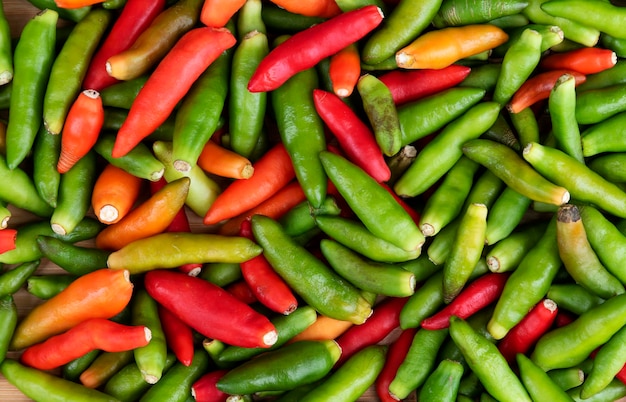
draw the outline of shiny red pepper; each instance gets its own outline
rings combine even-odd
[[[108,58],[130,47],[141,33],[149,26],[152,21],[165,7],[166,0],[127,0],[119,15],[107,36],[94,55],[89,66],[83,81],[83,88],[99,91],[119,81],[109,75],[106,70],[105,65]]]
[[[225,290],[205,280],[178,272],[167,270],[154,270],[145,274],[144,282],[147,292],[158,302],[177,316],[188,325],[207,338],[215,339],[232,345],[244,347],[260,347],[267,348],[273,345],[277,339],[276,329],[267,317],[237,299]]]
[[[230,396],[218,389],[216,385],[218,380],[229,371],[226,369],[217,369],[204,374],[192,384],[191,391],[194,400],[198,402],[223,402]]]
[[[0,254],[14,249],[16,248],[17,229],[7,228],[0,230]]]
[[[389,393],[389,385],[393,380],[397,372],[398,368],[405,359],[405,357],[413,341],[413,339],[418,328],[407,328],[402,331],[396,340],[391,343],[388,350],[386,360],[382,370],[376,380],[375,385],[375,391],[381,402],[397,402],[396,398]]]
[[[253,292],[250,286],[243,280],[239,280],[229,284],[225,286],[225,290],[232,294],[236,298],[242,302],[249,305],[258,301]]]
[[[167,309],[161,305],[158,305],[158,313],[167,344],[181,364],[188,367],[192,363],[194,351],[194,338],[193,333],[190,327]]]

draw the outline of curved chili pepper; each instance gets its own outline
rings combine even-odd
[[[581,132],[575,117],[576,107],[576,78],[568,74],[561,77],[556,81],[554,86],[551,91],[548,101],[552,126],[552,134],[557,140],[559,148],[579,161],[584,163],[583,146],[581,143]]]
[[[541,5],[542,10],[551,15],[562,18],[571,20],[576,22],[599,30],[619,38],[625,36],[621,25],[626,13],[623,8],[609,3],[603,3],[569,0],[550,0]]]
[[[312,67],[323,58],[331,55],[362,38],[379,25],[383,19],[382,11],[372,4],[353,11],[340,14],[326,21],[299,32],[272,50],[261,62],[252,76],[248,84],[248,89],[252,92],[265,92],[274,90],[298,72]]]
[[[131,361],[107,380],[102,389],[106,394],[123,401],[124,400],[137,400],[153,385],[146,382],[140,372],[135,362]],[[178,361],[173,353],[168,353],[165,369],[166,373]],[[180,367],[185,367],[182,363]]]
[[[145,285],[148,292],[154,299],[177,316],[188,325],[207,337],[217,339],[233,345],[252,347],[268,347],[274,344],[278,338],[275,328],[267,318],[247,305],[239,301],[224,290],[202,279],[175,272],[164,270],[155,270],[145,274]],[[209,306],[205,302],[207,297],[211,298],[212,302]],[[183,293],[180,289],[186,289]]]
[[[128,351],[112,352],[104,352],[99,354],[80,374],[78,379],[83,385],[93,389],[98,388],[106,383],[107,380],[121,369],[132,361],[133,357],[133,350],[126,350]]]
[[[562,75],[567,74],[574,76],[576,85],[582,85],[586,80],[586,76],[580,73],[570,70],[559,69],[539,73],[528,79],[523,83],[513,95],[506,107],[509,112],[515,114],[543,99],[548,98],[556,82]]]
[[[79,275],[89,273],[106,266],[106,261],[111,252],[93,247],[88,247],[74,244],[51,236],[43,235],[39,235],[36,239],[37,245],[43,256],[69,273]]]
[[[456,401],[461,379],[464,373],[464,366],[459,362],[454,360],[444,359],[437,366],[424,382],[419,392],[419,400],[424,402],[435,401]]]
[[[395,340],[389,345],[386,358],[385,363],[374,385],[377,396],[381,399],[382,402],[393,402],[397,400],[389,393],[389,385],[395,376],[398,368],[404,359],[409,349],[418,328],[409,328],[403,330]]]
[[[139,144],[123,157],[113,158],[111,154],[114,144],[116,136],[114,134],[103,132],[94,146],[94,150],[108,162],[117,167],[124,170],[137,177],[152,181],[156,181],[163,177],[165,166],[143,142]]]
[[[49,274],[47,275],[31,275],[27,280],[26,288],[29,293],[41,300],[47,300],[52,298],[69,286],[72,282],[78,278],[78,276],[71,274]]]
[[[522,382],[530,395],[534,400],[546,398],[552,401],[570,401],[571,397],[553,381],[549,375],[523,354],[521,353],[516,355],[516,360]]]
[[[614,51],[607,49],[592,47],[584,47],[582,48],[573,50],[568,52],[558,53],[554,53],[542,58],[539,67],[546,70],[561,69],[567,69],[577,71],[585,75],[598,73],[613,67],[617,62],[617,57]]]
[[[15,294],[26,282],[34,273],[40,265],[41,260],[34,260],[36,261],[31,261],[20,264],[4,272],[0,276],[0,297],[3,297]],[[2,233],[0,230],[0,236]]]

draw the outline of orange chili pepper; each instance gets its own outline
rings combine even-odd
[[[120,324],[110,320],[101,318],[91,318],[80,323],[63,333],[53,336],[42,342],[26,348],[20,357],[22,363],[31,367],[43,370],[51,370],[59,367],[94,350],[102,350],[106,352],[118,352],[130,350],[147,345],[151,338],[151,331],[146,326]]]
[[[92,208],[98,220],[105,224],[112,224],[117,222],[125,216],[132,208],[138,199],[144,180],[114,165],[109,163],[104,168],[96,180],[92,193]]]
[[[586,81],[585,75],[572,70],[558,69],[560,70],[553,70],[540,73],[526,80],[522,85],[515,93],[509,102],[506,106],[508,111],[512,113],[517,113],[541,100],[548,98],[552,89],[559,78],[565,74],[569,74],[575,77],[575,84],[579,85]]]
[[[199,19],[205,25],[209,27],[224,27],[234,14],[245,4],[246,0],[204,0]]]
[[[413,42],[396,52],[396,63],[400,68],[415,69],[439,69],[444,68],[459,60],[494,48],[508,41],[508,34],[497,26],[489,24],[475,24],[458,27],[451,27],[429,31],[417,37]]]
[[[205,172],[228,178],[237,179],[247,179],[251,177],[254,172],[254,168],[249,160],[243,156],[236,153],[218,144],[214,141],[210,140],[205,145],[198,158],[197,163]]]
[[[95,240],[96,246],[102,249],[117,250],[133,241],[163,232],[173,220],[175,216],[183,206],[189,190],[190,181],[189,177],[183,177],[169,183],[138,206],[117,223],[110,225],[98,233]]]
[[[289,343],[304,340],[315,340],[336,339],[354,325],[351,321],[338,320],[324,315],[319,315],[314,323],[298,334],[289,340]]]
[[[341,13],[341,10],[336,3],[335,0],[271,0],[272,3],[292,13],[307,16],[314,17],[329,18],[337,15]]]
[[[585,75],[594,74],[608,69],[614,66],[617,62],[617,56],[615,52],[609,49],[593,47],[585,47],[561,53],[552,53],[544,57],[539,63],[539,67],[545,70],[566,69],[573,70]]]
[[[55,4],[60,8],[73,9],[89,6],[96,4],[103,3],[105,0],[55,0]]]
[[[355,43],[352,43],[337,53],[330,57],[329,66],[329,77],[331,81],[334,93],[340,97],[346,97],[351,95],[361,74],[360,54]]]
[[[82,91],[71,106],[61,133],[61,146],[57,169],[61,173],[65,173],[81,158],[89,152],[96,143],[104,121],[104,109],[99,92],[91,89],[87,89]]]
[[[72,282],[63,290],[55,296],[34,307],[17,325],[10,346],[14,350],[22,349],[43,341],[51,336],[59,334],[90,318],[100,318],[109,319],[122,311],[128,304],[132,295],[133,287],[128,270],[112,270],[103,268],[81,276]]]
[[[142,140],[158,128],[170,115],[176,106],[207,67],[225,51],[235,44],[236,39],[228,29],[224,28],[200,27],[187,32],[174,46],[160,62],[137,95],[129,111],[126,119],[118,131],[112,153],[112,157],[117,158],[125,155]]]

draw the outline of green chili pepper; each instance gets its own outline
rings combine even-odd
[[[577,91],[576,102],[576,121],[582,125],[587,125],[601,122],[621,112],[626,111],[626,83],[621,83],[610,86],[596,89],[581,91]]]
[[[449,26],[455,26],[485,23],[497,18],[518,14],[528,5],[527,1],[510,1],[506,2],[494,0],[484,0],[477,3],[469,3],[458,0],[444,0],[436,15],[434,17],[432,23],[437,28],[441,28]]]
[[[61,179],[61,175],[57,169],[57,165],[59,157],[61,144],[61,136],[48,133],[42,124],[36,137],[33,149],[33,166],[32,179],[37,190],[41,198],[54,208],[57,206],[59,188]]]
[[[0,365],[0,373],[12,384],[25,395],[34,400],[45,400],[49,401],[56,400],[60,401],[64,400],[85,401],[90,401],[97,402],[101,401],[112,402],[118,400],[100,391],[88,388],[82,385],[62,378],[52,374],[25,366],[12,359],[5,359]]]
[[[555,283],[550,286],[546,295],[549,298],[555,301],[559,307],[578,315],[579,315],[604,302],[605,300],[577,283]]]
[[[586,81],[577,86],[577,91],[581,93],[589,90],[603,88],[618,84],[626,83],[626,77],[624,74],[626,71],[626,60],[620,58],[615,65],[611,68],[598,73],[592,74],[586,76]]]
[[[436,365],[436,359],[437,353],[444,341],[448,336],[448,329],[432,330],[419,329],[414,336],[412,343],[389,386],[389,390],[390,394],[401,400],[406,398],[411,392],[421,386]]]
[[[460,87],[470,87],[480,89],[482,89],[487,92],[492,92],[495,87],[496,83],[501,67],[501,63],[487,63],[472,68],[470,72],[462,82],[457,85]]]
[[[626,319],[626,306],[624,302],[626,293],[613,297],[593,307],[580,315],[576,320],[571,323],[553,330],[541,337],[531,355],[531,360],[545,370],[560,368],[571,367],[584,361],[594,349],[605,343],[622,328]]]
[[[241,270],[238,263],[206,263],[203,267],[199,275],[199,277],[217,285],[222,287],[234,282],[237,280],[242,278]]]
[[[376,64],[392,56],[402,47],[406,45],[428,27],[442,4],[442,0],[430,0],[428,1],[404,1],[393,8],[389,15],[385,18],[381,27],[374,32],[365,43],[362,53],[362,58],[365,63],[370,64]]]
[[[54,231],[62,236],[72,232],[79,223],[84,219],[91,204],[91,192],[97,176],[96,156],[94,152],[89,152],[84,156],[66,173],[62,175],[59,187],[59,196],[57,205],[50,219],[51,226]]]
[[[34,296],[40,299],[45,300],[50,299],[64,289],[79,276],[71,274],[49,274],[47,275],[31,275],[27,281],[27,291]]]
[[[155,402],[159,401],[168,402],[186,402],[189,395],[191,395],[191,386],[210,367],[210,359],[206,352],[201,349],[197,349],[194,354],[191,365],[186,366],[179,362],[175,362],[165,373],[157,383],[150,386],[139,400],[142,402]],[[129,391],[126,387],[125,392]]]
[[[374,383],[384,364],[388,346],[384,345],[372,345],[363,348],[354,354],[344,363],[313,390],[302,397],[301,401],[306,402],[337,400],[356,400]]]
[[[102,3],[102,6],[104,9],[113,10],[121,9],[125,5],[127,0],[107,0]]]
[[[527,357],[524,354],[520,353],[515,357],[520,371],[520,377],[530,396],[535,400],[542,400],[544,399],[552,401],[571,401],[571,399],[564,390],[559,387],[548,375],[545,371],[540,368]]]
[[[323,123],[316,111],[313,100],[312,90],[317,87],[317,75],[314,69],[308,69],[297,74],[271,93],[270,97],[276,118],[276,121],[281,138],[294,164],[297,178],[307,198],[313,207],[319,207],[325,198],[328,180],[317,154],[326,148]]]
[[[113,158],[111,154],[115,140],[115,134],[105,134],[100,136],[94,147],[95,151],[106,160],[112,164],[138,177],[153,181],[157,181],[163,176],[165,167],[162,162],[158,160],[145,143],[140,143],[127,154],[119,158]]]
[[[106,107],[104,110],[104,119],[102,131],[107,133],[110,132],[117,132],[120,128],[127,117],[129,110],[120,108],[110,107]],[[145,139],[148,141],[155,141],[159,140],[166,141],[171,141],[173,136],[173,131],[175,120],[175,116],[171,115]],[[145,145],[145,142],[138,144],[139,147]],[[123,160],[123,157],[118,158]]]
[[[314,17],[301,15],[293,13],[272,4],[263,3],[261,14],[262,19],[266,26],[274,32],[285,34],[291,34],[308,28],[326,20],[320,17]]]
[[[85,384],[87,384],[91,387],[99,387],[104,384],[115,374],[120,370],[133,361],[133,350],[125,350],[127,351],[115,352],[101,352],[85,370],[79,379]]]
[[[503,190],[503,191],[493,205],[489,212],[487,219],[487,226],[485,236],[487,245],[491,245],[508,237],[523,219],[533,200],[508,187]]]
[[[236,152],[246,157],[250,156],[257,144],[262,132],[267,102],[267,92],[261,92],[253,93],[247,90],[247,84],[262,58],[269,52],[268,37],[262,32],[255,30],[245,35],[241,40],[233,55],[232,67],[230,84],[229,115],[230,147]]]
[[[285,234],[281,226],[273,219],[260,215],[253,215],[252,220],[252,227],[255,239],[263,249],[263,254],[281,277],[310,305],[323,314],[333,318],[359,323],[364,322],[371,313],[371,305],[364,299],[356,288],[344,280],[329,267]]]
[[[391,92],[384,83],[373,75],[369,74],[365,74],[358,79],[357,88],[362,100],[364,110],[372,127],[376,141],[385,156],[392,156],[399,152],[401,146],[402,134],[397,111]]]
[[[344,218],[340,216],[324,215],[320,215],[315,218],[317,224],[322,230],[326,234],[362,255],[375,261],[382,262],[405,262],[417,258],[420,254],[421,250],[416,250],[409,252],[402,249],[372,234],[361,222]]]
[[[0,85],[4,85],[10,82],[13,78],[14,69],[13,66],[13,52],[11,38],[11,32],[9,22],[4,11],[4,6],[0,4],[0,38],[2,38],[0,41]]]
[[[205,144],[219,126],[220,117],[226,103],[230,74],[232,51],[225,51],[207,68],[195,82],[182,101],[176,113],[172,144],[172,162],[175,169],[182,172],[188,173],[195,164]]]
[[[622,183],[626,182],[626,153],[618,152],[616,153],[607,153],[598,156],[587,161],[588,167],[610,182],[618,183]]]
[[[562,30],[565,38],[589,47],[595,46],[599,40],[600,34],[599,30],[584,24],[578,23],[567,18],[556,17],[547,13],[542,9],[542,4],[550,0],[529,0],[527,7],[521,11],[532,23],[559,26]]]
[[[494,124],[490,127],[485,132],[482,136],[482,138],[488,139],[502,143],[517,151],[521,150],[519,142],[516,135],[506,119],[503,113],[499,113]]]
[[[305,395],[311,391],[315,390],[317,386],[323,382],[325,378],[311,383],[295,387],[295,388],[289,391],[284,392],[273,402],[299,402]]]
[[[326,173],[335,186],[357,216],[373,234],[407,251],[419,250],[424,242],[424,236],[411,217],[389,192],[364,171],[343,157],[324,150],[318,154]]]
[[[443,304],[443,272],[439,271],[430,276],[409,298],[402,309],[399,317],[401,329],[418,328],[422,320],[435,313]]]
[[[430,260],[426,254],[421,254],[420,256],[410,261],[404,262],[397,264],[414,275],[417,283],[421,283],[429,278],[441,268],[441,267],[435,264]]]
[[[484,170],[476,180],[471,189],[465,201],[464,209],[472,203],[478,203],[486,205],[489,210],[491,208],[506,186],[504,182],[495,174],[489,170]]]
[[[557,206],[569,201],[569,187],[561,187],[545,179],[514,151],[506,146],[490,140],[477,139],[466,142],[463,146],[463,153],[468,157],[484,166],[500,178],[512,189],[533,200],[552,204]]]
[[[9,83],[0,86],[0,109],[8,109],[10,106],[10,99],[12,91],[13,84],[11,80]],[[4,148],[4,144],[3,144],[3,150]],[[6,131],[6,126],[5,129]]]
[[[541,57],[541,48],[542,38],[541,34],[534,30],[526,28],[517,41],[508,48],[502,60],[502,67],[494,89],[493,100],[503,106],[510,100],[513,95],[522,84],[530,75],[538,64]]]
[[[510,275],[500,297],[496,303],[493,316],[488,324],[489,333],[496,339],[502,339],[514,325],[521,321],[530,309],[545,296],[553,280],[562,264],[559,255],[556,236],[556,217],[553,217],[543,235],[534,246],[528,252],[515,270]]]
[[[75,242],[94,238],[98,232],[103,228],[100,222],[90,217],[86,217],[78,224],[74,230],[66,235],[59,235],[53,231],[48,221],[38,221],[26,223],[17,228],[16,248],[7,252],[0,254],[0,262],[8,264],[18,264],[33,261],[42,258],[43,255],[39,249],[36,240],[39,235],[43,235],[56,237],[66,241]]]
[[[111,251],[102,250],[97,248],[81,246],[63,241],[54,237],[42,235],[37,237],[37,244],[44,257],[69,273],[77,275],[82,275],[107,266],[106,261]]]
[[[381,295],[393,297],[404,297],[412,295],[415,290],[416,283],[414,275],[410,272],[397,265],[375,262],[365,259],[355,252],[335,241],[328,239],[321,239],[320,246],[323,255],[334,270],[340,275],[358,288],[367,291]]]
[[[593,365],[589,374],[582,385],[581,393],[581,397],[586,399],[598,393],[608,386],[618,372],[622,369],[626,355],[626,328],[622,328],[607,341],[599,350],[594,359]]]
[[[506,31],[509,36],[509,40],[505,43],[493,49],[492,56],[495,57],[503,57],[509,47],[519,39],[523,31],[529,28],[535,30],[542,35],[541,51],[544,52],[557,45],[561,44],[564,40],[564,34],[561,28],[555,25],[535,24],[526,24]]]
[[[33,181],[27,172],[18,167],[12,169],[8,166],[5,157],[0,154],[0,198],[10,204],[35,214],[42,217],[47,217],[51,215],[53,211],[52,207],[41,198]]]
[[[157,302],[149,295],[145,289],[138,289],[134,295],[131,309],[132,313],[131,323],[134,325],[140,325],[145,326],[150,329],[152,336],[148,345],[133,350],[135,361],[142,374],[145,381],[150,384],[155,384],[161,377],[164,371],[167,354],[167,348],[165,336],[159,317],[157,307]]]
[[[301,235],[316,227],[316,216],[320,215],[332,215],[337,216],[341,211],[334,197],[330,196],[327,196],[320,208],[312,208],[307,200],[302,202],[294,207],[278,219],[279,222],[284,229],[285,233],[292,237]]]
[[[82,82],[92,57],[113,17],[110,11],[100,8],[94,8],[75,25],[51,67],[49,78],[43,99],[43,123],[48,131],[52,134],[60,134],[68,112],[76,97],[81,89]]]
[[[34,260],[36,261],[26,262],[21,264],[7,271],[3,272],[0,276],[0,297],[3,297],[15,294],[26,282],[34,273],[40,265],[41,260]]]
[[[496,243],[487,253],[485,257],[491,272],[507,272],[516,269],[526,254],[537,242],[546,229],[546,225],[541,222],[535,222],[521,227]],[[487,222],[489,230],[489,216],[488,214]]]
[[[552,132],[557,141],[558,147],[566,153],[579,161],[584,163],[583,149],[582,149],[579,126],[576,122],[576,101],[575,78],[571,75],[567,74],[559,77],[550,93],[548,107],[549,107],[552,126]]]
[[[464,372],[462,364],[457,361],[449,360],[442,360],[428,377],[425,381],[419,392],[419,400],[425,402],[454,402],[456,400],[461,378]]]
[[[328,374],[338,359],[341,352],[337,343],[333,340],[307,341],[303,340],[291,343],[280,348],[263,354],[232,369],[217,381],[217,388],[226,393],[236,395],[245,395],[260,391],[272,390],[277,391],[286,391],[298,386],[319,380]]]
[[[572,368],[557,369],[551,370],[547,372],[548,375],[557,386],[566,391],[576,387],[582,384],[585,378],[585,374],[581,368],[577,367],[570,367]]]
[[[582,386],[571,389],[567,391],[568,395],[576,402],[593,402],[616,401],[626,396],[626,386],[620,379],[613,379],[603,390],[588,398],[581,398]]]
[[[98,356],[102,352],[99,350],[93,350],[79,357],[64,365],[61,369],[61,374],[63,378],[75,382],[79,382],[79,378],[82,373]]]
[[[24,27],[15,48],[13,57],[14,67],[9,113],[9,122],[6,135],[7,142],[6,159],[9,169],[15,169],[24,160],[31,149],[42,121],[43,96],[55,55],[56,26],[58,19],[58,13],[51,9],[46,9],[29,20]]]
[[[169,182],[185,177],[189,177],[190,181],[189,191],[185,203],[191,209],[199,216],[205,216],[208,210],[221,191],[221,189],[217,182],[211,178],[195,163],[188,172],[181,172],[174,167],[173,150],[173,146],[172,142],[158,141],[153,142],[153,151],[157,158],[165,167],[163,177]]]
[[[534,112],[532,108],[526,108],[517,113],[509,113],[510,119],[516,131],[519,138],[520,145],[524,147],[531,142],[540,142],[540,134],[538,122]]]
[[[18,319],[18,311],[12,295],[8,294],[0,297],[0,362],[5,360],[9,347],[10,341],[13,335],[14,329],[16,328]]]
[[[618,57],[622,58],[626,56],[626,39],[622,38],[618,38],[610,35],[606,33],[601,32],[600,37],[599,44],[604,48],[609,49],[615,52]]]
[[[524,149],[523,157],[542,175],[554,183],[567,189],[573,198],[579,201],[592,203],[619,217],[626,217],[626,193],[613,183],[607,181],[584,164],[578,161],[572,157],[557,149],[536,143],[531,143]]]
[[[129,402],[138,400],[152,385],[145,381],[140,371],[135,362],[131,362],[122,368],[110,378],[107,381],[102,388],[104,392],[124,402]],[[176,356],[172,353],[168,353],[166,363],[164,370],[165,374],[176,362]]]
[[[511,369],[506,360],[498,350],[496,345],[477,332],[463,319],[453,316],[450,320],[450,335],[461,350],[467,361],[469,366],[477,376],[488,392],[500,401],[532,401],[520,380]]]
[[[551,15],[571,20],[617,37],[626,39],[626,36],[623,31],[623,18],[626,17],[626,13],[624,9],[609,2],[600,1],[550,0],[541,5],[542,10]]]
[[[582,150],[585,157],[589,157],[604,153],[618,153],[626,151],[626,144],[623,139],[624,135],[624,125],[626,122],[626,111],[616,114],[600,122],[591,125],[584,129],[581,135]]]
[[[99,92],[102,100],[103,106],[108,107],[122,108],[128,110],[132,104],[138,93],[148,79],[149,75],[144,75],[133,79],[119,82],[106,87]]]
[[[402,145],[407,145],[419,139],[436,132],[450,122],[464,114],[468,110],[482,99],[486,93],[485,89],[473,87],[456,87],[444,90],[437,93],[406,104],[399,107],[397,112],[402,132]]]
[[[460,215],[442,229],[433,239],[426,251],[428,257],[434,264],[443,266],[448,257],[462,218],[462,215]],[[466,206],[465,210],[467,210]]]

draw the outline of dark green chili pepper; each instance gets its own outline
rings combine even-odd
[[[497,78],[500,72],[501,67],[501,63],[488,63],[472,68],[467,77],[457,86],[464,87],[471,87],[481,89],[487,92],[492,92],[496,85]]]
[[[604,302],[605,300],[582,286],[574,283],[555,283],[550,286],[546,295],[550,299],[555,301],[559,307],[578,315],[579,315]]]
[[[293,13],[272,4],[264,3],[262,7],[262,18],[267,28],[271,29],[274,32],[286,34],[291,34],[308,28],[326,20],[323,18],[306,16]]]
[[[618,38],[610,35],[606,33],[601,32],[600,39],[600,45],[605,48],[611,50],[615,52],[617,56],[622,58],[626,56],[626,40],[623,38]]]
[[[428,258],[426,254],[421,254],[420,256],[412,260],[405,262],[397,264],[404,269],[411,272],[415,277],[417,283],[421,283],[429,278],[441,268],[441,266],[436,265]]]
[[[98,356],[102,352],[99,350],[94,350],[79,357],[64,365],[61,369],[61,374],[63,378],[75,382],[79,382],[79,378],[82,373]]]
[[[103,106],[108,107],[122,108],[128,110],[140,90],[148,79],[149,75],[142,75],[142,76],[129,80],[116,83],[106,87],[99,92],[102,100]]]
[[[587,127],[581,134],[582,152],[585,157],[589,157],[604,153],[620,153],[626,150],[626,144],[623,139],[624,135],[624,124],[626,124],[626,111],[615,114],[615,115]]]
[[[167,357],[167,348],[165,336],[158,313],[158,304],[148,293],[145,289],[138,289],[134,295],[131,310],[132,314],[131,323],[134,325],[143,325],[150,329],[152,336],[148,345],[134,349],[134,359],[143,376],[145,381],[150,384],[154,384],[159,381],[164,371]]]
[[[60,267],[69,273],[77,275],[85,274],[101,268],[106,267],[106,262],[110,251],[100,249],[93,247],[89,247],[81,246],[60,240],[60,239],[49,236],[42,235],[37,237],[36,241],[44,257]]]
[[[66,288],[69,284],[75,280],[78,276],[71,274],[49,274],[47,275],[33,275],[28,278],[27,283],[27,291],[39,299],[46,300],[51,298]]]
[[[32,179],[36,188],[42,199],[48,203],[54,209],[57,205],[59,188],[61,179],[61,175],[57,169],[57,165],[59,157],[61,144],[61,136],[48,133],[42,124],[36,137],[33,149],[33,166]]]
[[[528,28],[535,30],[542,35],[541,51],[544,52],[563,42],[564,36],[562,29],[558,26],[554,25],[536,24],[526,24],[506,31],[509,36],[509,40],[505,43],[493,49],[492,56],[497,58],[504,56],[509,47],[519,39],[523,31]]]
[[[104,120],[102,130],[105,132],[115,132],[119,130],[128,115],[128,109],[117,108],[113,107],[106,107],[104,111]],[[155,141],[159,140],[166,141],[171,141],[173,136],[173,132],[175,120],[175,116],[170,115],[164,122],[147,137],[147,141]]]
[[[508,237],[523,219],[532,202],[532,200],[509,187],[506,187],[490,209],[487,219],[487,226],[485,236],[487,245],[491,245]]]
[[[108,380],[103,387],[104,392],[124,402],[130,402],[138,400],[152,385],[145,381],[140,371],[135,362],[131,362],[121,369]],[[165,368],[164,367],[165,374],[176,362],[176,356],[172,353],[168,353]]]
[[[482,138],[489,139],[496,141],[508,146],[513,149],[517,151],[522,150],[517,137],[509,123],[505,117],[504,113],[500,113],[497,118],[493,125],[482,135]]]
[[[237,280],[242,278],[241,270],[238,263],[209,263],[204,265],[199,275],[199,277],[217,285],[222,287],[234,282]]]
[[[116,10],[121,9],[125,5],[127,0],[107,0],[102,3],[102,7],[105,9],[112,10]]]
[[[572,368],[557,369],[551,370],[547,372],[548,375],[557,386],[566,391],[576,387],[580,385],[584,382],[585,377],[585,373],[581,368],[577,367],[570,367]]]
[[[442,360],[434,370],[429,375],[425,381],[419,392],[419,400],[425,402],[454,402],[456,400],[461,378],[464,372],[462,364],[457,361],[449,360]]]
[[[509,113],[509,117],[514,128],[515,128],[520,144],[522,148],[531,142],[540,142],[540,137],[539,126],[534,112],[532,108],[526,108],[516,113]]]
[[[10,359],[5,359],[0,365],[0,373],[12,384],[25,395],[34,400],[73,400],[79,402],[85,402],[89,401],[96,402],[114,402],[116,399],[98,390],[88,388],[82,385],[62,378],[50,373],[25,366],[14,360]]]
[[[3,272],[0,276],[0,297],[12,295],[18,291],[26,282],[31,275],[33,275],[36,270],[39,266],[41,261],[36,259],[35,261],[27,262],[21,264],[7,271]]]
[[[9,347],[10,341],[13,335],[14,329],[16,328],[18,319],[18,311],[12,295],[8,294],[0,297],[0,362],[5,360]]]
[[[364,322],[371,314],[372,308],[355,287],[344,280],[329,267],[303,247],[297,244],[288,236],[284,232],[278,222],[265,216],[255,214],[252,218],[252,227],[255,239],[263,248],[263,254],[281,277],[310,305],[323,314],[337,319],[360,323]]]
[[[580,125],[585,125],[598,123],[626,110],[626,83],[621,83],[610,86],[583,91],[577,91],[576,102],[576,120]]]
[[[282,393],[280,397],[276,398],[274,402],[299,402],[306,394],[315,389],[317,386],[323,382],[325,378],[321,378],[323,379],[307,384],[296,387],[289,391]]]
[[[472,203],[478,203],[486,205],[490,210],[493,205],[506,186],[504,182],[495,174],[489,170],[484,170],[475,181],[465,201],[464,209]]]
[[[33,181],[26,171],[22,170],[20,167],[10,168],[4,156],[0,155],[0,199],[1,199],[14,206],[30,212],[42,217],[49,217],[53,212],[52,207],[45,201],[41,198]]]
[[[13,87],[12,81],[4,85],[0,86],[0,109],[8,109],[10,106],[10,99],[12,91],[12,85]]]
[[[449,254],[461,221],[462,216],[458,216],[441,230],[433,239],[428,246],[426,252],[429,258],[434,264],[443,266]]]
[[[592,74],[586,76],[586,81],[577,86],[577,91],[581,93],[589,90],[602,88],[624,83],[626,83],[626,77],[624,74],[626,71],[626,60],[620,58],[615,65],[611,68],[598,73]]]
[[[51,9],[45,9],[29,20],[23,29],[14,51],[14,74],[12,85],[9,113],[9,123],[7,127],[7,144],[6,157],[8,169],[15,169],[26,157],[31,149],[40,126],[43,122],[42,114],[43,104],[43,96],[55,55],[55,49],[56,27],[58,19],[58,13]]]
[[[444,0],[436,15],[434,17],[432,22],[435,27],[440,28],[448,26],[455,26],[484,23],[489,22],[494,19],[517,14],[523,10],[528,4],[525,0],[504,2],[495,0],[486,0],[476,3],[469,3],[459,0]]]
[[[283,226],[285,233],[292,237],[301,235],[316,227],[316,216],[321,215],[338,215],[341,211],[334,197],[328,195],[320,208],[312,208],[309,203],[305,201],[297,205],[277,220]]]
[[[109,162],[118,167],[138,177],[153,181],[157,181],[163,176],[165,168],[162,162],[158,160],[147,145],[140,143],[124,156],[119,158],[113,158],[111,154],[115,140],[115,134],[105,134],[100,136],[98,140],[94,146],[94,150],[101,156]]]
[[[618,183],[622,183],[626,182],[626,153],[617,152],[615,153],[606,153],[593,158],[587,161],[587,165],[594,171],[610,182]]]
[[[62,130],[67,114],[76,97],[81,89],[82,81],[93,55],[113,17],[111,12],[102,8],[94,8],[75,25],[52,65],[43,100],[43,124],[51,134],[60,134]]]

